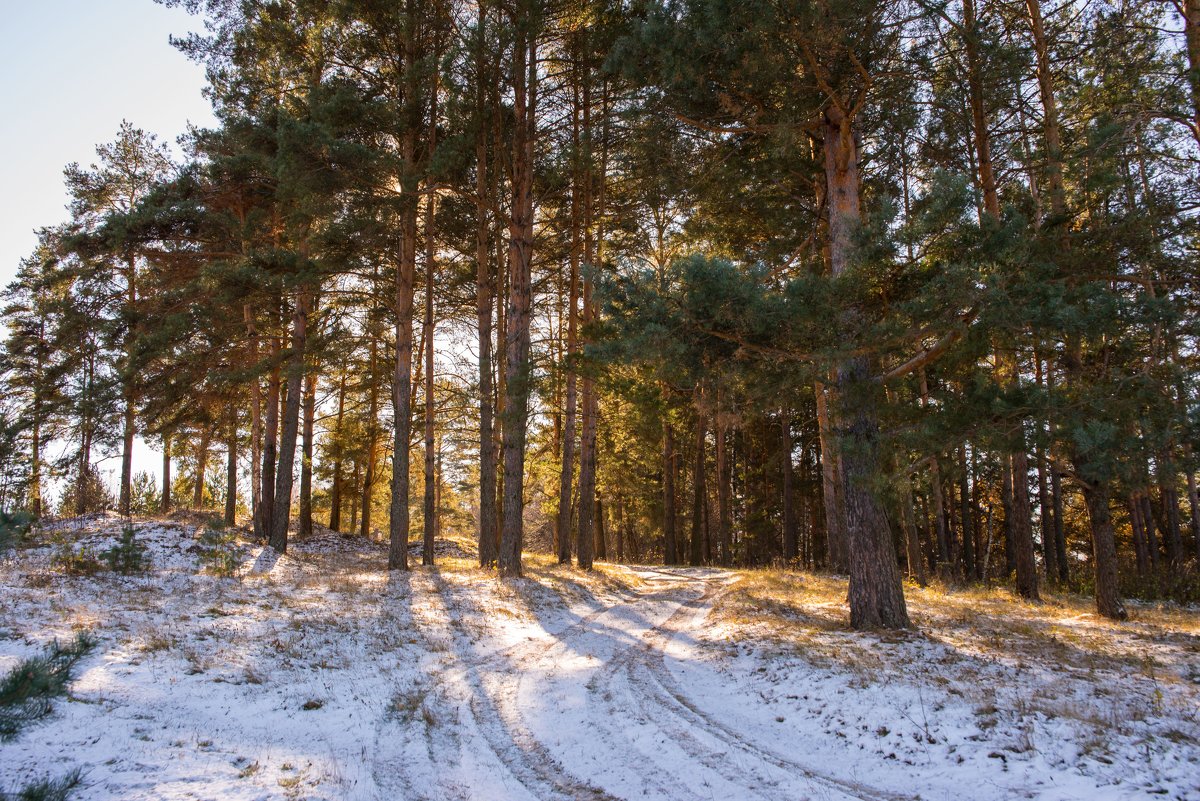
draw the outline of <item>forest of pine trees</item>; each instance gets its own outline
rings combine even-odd
[[[206,68],[217,125],[182,135],[180,156],[156,136],[125,123],[90,165],[68,165],[69,219],[46,227],[4,294],[0,386],[0,509],[42,517],[212,508],[280,551],[317,526],[388,541],[387,569],[408,570],[410,540],[430,563],[443,531],[473,532],[482,566],[521,576],[523,550],[540,549],[587,570],[596,560],[697,565],[780,565],[848,573],[851,623],[858,628],[909,626],[903,582],[1007,583],[1028,600],[1048,586],[1092,594],[1102,616],[1125,618],[1124,597],[1200,600],[1199,353],[1200,4],[1189,0],[637,0],[158,0],[203,16],[205,32],[174,43]],[[162,452],[161,487],[133,469],[137,439]]]

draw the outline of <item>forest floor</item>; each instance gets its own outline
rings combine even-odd
[[[915,630],[901,633],[855,633],[846,628],[845,579],[804,573],[602,565],[588,575],[527,554],[527,578],[505,583],[478,569],[468,541],[439,542],[438,567],[387,574],[385,545],[322,530],[281,557],[244,541],[216,546],[198,519],[142,520],[135,525],[152,565],[143,575],[65,576],[50,563],[56,549],[86,545],[97,553],[116,542],[121,522],[106,518],[39,535],[57,540],[7,553],[0,565],[0,673],[81,629],[93,632],[100,644],[80,665],[69,696],[0,749],[0,793],[82,768],[78,799],[592,799],[867,800],[1200,798],[1200,611],[1135,604],[1125,625],[1098,619],[1086,599],[1058,595],[1039,605],[1021,603],[1002,590],[953,592],[907,588]],[[222,547],[237,558],[236,578],[206,574]]]

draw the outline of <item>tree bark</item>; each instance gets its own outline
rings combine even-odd
[[[716,446],[715,450],[718,512],[718,522],[721,564],[730,565],[732,556],[732,533],[731,472],[727,449],[728,428],[721,410],[721,390],[718,386],[718,401],[715,422],[715,434]]]
[[[237,414],[236,409],[231,408],[227,445],[226,486],[224,516],[226,526],[234,526],[236,522],[237,494],[237,463],[238,441]]]
[[[567,358],[564,423],[556,538],[558,562],[567,565],[571,560],[572,491],[574,474],[577,400],[577,379],[574,361],[578,348],[578,310],[580,287],[579,277],[582,242],[580,197],[582,180],[579,163],[580,143],[580,109],[578,61],[572,63],[572,109],[571,126],[572,154],[572,180],[570,198],[570,234],[567,327]]]
[[[344,443],[343,438],[343,427],[345,408],[346,374],[343,370],[339,380],[337,413],[333,436],[335,442],[334,447],[333,474],[330,495],[330,504],[329,527],[332,531],[341,532],[341,510],[343,499]]]
[[[304,393],[302,385],[304,379],[309,300],[306,290],[297,291],[292,327],[292,343],[287,383],[287,398],[280,441],[279,461],[274,496],[274,507],[272,512],[269,545],[281,554],[287,551],[294,472],[294,466],[300,419],[300,411]]]
[[[303,537],[310,537],[312,533],[312,491],[315,411],[317,376],[314,368],[304,377],[303,394],[302,453],[299,500],[298,536]]]
[[[689,553],[689,563],[692,567],[701,565],[703,560],[703,520],[704,500],[706,492],[705,457],[706,422],[702,411],[697,407],[696,418],[694,451],[692,526]]]
[[[193,486],[192,509],[203,509],[205,482],[205,476],[211,441],[211,430],[206,427],[202,431],[197,451],[197,466]]]
[[[163,432],[163,453],[162,486],[160,502],[160,512],[165,515],[170,512],[172,504],[171,471],[171,436],[169,432]]]
[[[504,469],[504,502],[499,559],[499,574],[505,577],[518,577],[522,573],[524,463],[531,375],[530,354],[530,322],[532,298],[531,276],[534,218],[533,183],[534,153],[536,135],[537,53],[536,25],[531,10],[521,6],[516,22],[516,36],[512,61],[514,129],[512,156],[512,176],[513,196],[511,206],[509,257],[509,291],[506,340],[506,396],[502,442]]]
[[[869,362],[865,356],[850,356],[838,366],[839,423],[844,427],[844,447],[840,449],[850,576],[849,601],[852,627],[859,629],[879,627],[902,628],[910,626],[897,562],[885,513],[871,486],[879,473],[877,403]],[[823,127],[831,267],[834,278],[845,275],[852,266],[855,233],[861,224],[859,190],[858,156],[852,120],[836,103],[824,112]],[[845,321],[853,331],[855,312],[849,311]]]
[[[1114,532],[1109,507],[1109,497],[1104,483],[1084,479],[1083,492],[1091,523],[1093,538],[1093,557],[1095,561],[1096,587],[1095,593],[1097,610],[1101,615],[1112,619],[1123,620],[1127,618],[1127,613],[1119,593]]]
[[[664,420],[663,427],[662,476],[663,501],[664,561],[667,565],[678,564],[676,522],[674,433],[670,421]]]
[[[844,572],[848,564],[846,549],[844,510],[840,499],[839,482],[840,475],[835,440],[829,416],[827,397],[828,388],[822,381],[814,382],[819,438],[822,481],[822,497],[825,515],[828,568],[838,572]]]
[[[255,538],[259,540],[265,539],[266,534],[262,526],[261,510],[262,475],[262,442],[263,438],[261,408],[262,404],[261,378],[258,373],[259,365],[259,340],[250,304],[244,304],[243,309],[243,318],[246,325],[249,344],[249,358],[252,369],[250,382],[251,402],[251,427],[250,434],[251,462],[251,507],[252,525]],[[166,454],[163,462],[167,463]]]
[[[395,288],[395,330],[396,344],[395,365],[392,386],[392,401],[394,425],[390,511],[388,570],[408,570],[408,546],[410,519],[409,505],[410,493],[410,452],[412,421],[413,318],[415,283],[418,200],[414,185],[408,185],[401,203],[401,242]],[[415,132],[407,131],[402,144],[402,159],[408,169],[413,169],[416,151]]]
[[[783,558],[790,563],[798,557],[796,524],[793,493],[793,479],[791,419],[786,412],[781,412],[782,478],[783,546]]]
[[[272,370],[269,377],[266,404],[266,417],[263,438],[260,502],[260,507],[257,512],[262,538],[269,539],[272,528],[271,524],[274,506],[280,398],[280,370],[278,362],[279,346],[278,338],[272,336],[270,348]]]

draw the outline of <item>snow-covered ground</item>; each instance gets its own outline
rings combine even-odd
[[[85,775],[78,799],[710,799],[790,801],[801,799],[1200,799],[1200,612],[1136,607],[1130,624],[1109,624],[1088,613],[1085,601],[1063,597],[1033,607],[996,592],[955,594],[909,590],[917,632],[862,635],[845,630],[844,580],[802,574],[603,566],[590,576],[529,556],[527,579],[504,583],[474,567],[467,543],[444,543],[438,568],[388,575],[385,546],[322,531],[281,558],[245,542],[236,547],[242,567],[236,579],[204,574],[197,526],[185,521],[145,521],[136,525],[153,563],[145,576],[64,576],[50,567],[51,545],[8,554],[0,567],[0,671],[81,628],[95,632],[101,645],[81,663],[70,697],[0,750],[0,792],[81,766]],[[103,550],[119,536],[119,522],[98,520],[59,535]]]

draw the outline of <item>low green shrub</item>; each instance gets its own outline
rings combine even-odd
[[[52,698],[65,695],[76,664],[96,646],[96,640],[88,633],[80,633],[75,639],[65,644],[54,641],[41,655],[24,660],[0,680],[0,740],[12,740],[25,725],[50,713]]]
[[[0,794],[0,798],[18,801],[67,801],[73,792],[82,782],[82,771],[76,768],[60,778],[54,779],[47,778],[30,783],[15,793]]]
[[[145,572],[149,567],[149,561],[145,546],[136,539],[135,529],[130,525],[123,528],[121,538],[117,544],[103,552],[102,556],[112,571],[127,575]]]
[[[200,534],[200,548],[199,559],[205,572],[222,577],[233,577],[237,575],[240,564],[239,556],[236,545],[236,537],[233,531],[225,528],[222,520],[222,527],[205,527]]]
[[[59,532],[52,535],[51,540],[53,548],[50,558],[50,566],[57,571],[73,576],[93,575],[102,570],[104,566],[94,548],[87,545],[76,545],[64,534]]]

